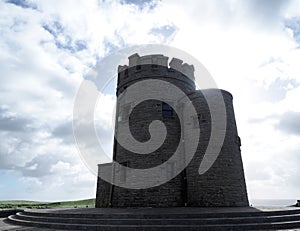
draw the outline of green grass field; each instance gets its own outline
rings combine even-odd
[[[92,208],[95,206],[95,199],[88,199],[84,200],[72,201],[52,202],[40,202],[32,201],[20,200],[4,201],[0,201],[0,209],[17,209],[32,208],[36,209],[57,208],[83,208],[87,207]]]

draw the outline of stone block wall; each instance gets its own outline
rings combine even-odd
[[[214,96],[219,90],[213,89],[207,89],[209,90],[198,91],[193,94],[193,102],[196,107],[198,112],[204,116],[199,120],[200,128],[200,139],[198,149],[193,159],[187,168],[187,173],[188,185],[187,189],[188,195],[188,206],[248,206],[248,200],[240,149],[240,139],[238,135],[232,101],[232,95],[228,92],[221,90],[225,102],[227,119],[225,138],[220,154],[209,170],[203,174],[199,175],[199,167],[205,153],[211,133],[211,118],[207,103],[203,96],[203,92],[213,98]]]
[[[135,54],[129,57],[129,66],[119,66],[118,75],[118,84],[116,93],[118,97],[129,85],[145,79],[158,79],[170,82],[179,88],[189,96],[198,113],[197,119],[200,127],[200,139],[196,154],[186,169],[170,181],[158,186],[146,189],[127,189],[112,185],[98,178],[96,201],[96,207],[165,207],[188,206],[248,206],[247,193],[240,150],[240,140],[238,136],[232,101],[232,95],[228,92],[221,90],[226,109],[227,121],[225,139],[218,158],[209,170],[203,174],[199,175],[198,169],[205,153],[211,134],[211,115],[204,94],[212,99],[216,98],[217,89],[211,89],[200,91],[195,91],[194,76],[194,69],[192,65],[184,64],[180,59],[172,59],[168,68],[168,57],[161,55],[155,55],[141,56]],[[162,146],[152,153],[144,155],[131,152],[125,149],[116,141],[114,145],[114,160],[131,168],[148,168],[156,166],[168,160],[176,150],[181,138],[188,139],[190,137],[181,137],[182,128],[178,117],[174,110],[174,116],[167,117],[163,116],[162,109],[163,102],[156,100],[147,100],[133,108],[127,121],[122,113],[127,113],[131,103],[126,101],[126,105],[117,105],[116,131],[118,131],[118,123],[128,123],[133,137],[140,142],[144,142],[150,139],[149,124],[154,120],[161,120],[167,128],[167,137]],[[185,151],[183,147],[180,159],[176,164],[185,164]],[[163,178],[167,174],[167,169],[160,168],[160,174]],[[184,118],[186,123],[194,123],[195,118]],[[102,165],[99,165],[100,173]],[[171,102],[175,104],[179,102]]]
[[[103,180],[99,177],[98,176],[97,180],[96,201],[95,208],[107,207],[111,207],[111,195],[112,185],[109,183]],[[101,167],[105,166],[106,165],[111,165],[111,163],[108,163],[104,164],[99,164],[98,167],[98,175],[101,175],[99,174],[102,169]]]

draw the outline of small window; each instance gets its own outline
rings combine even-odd
[[[206,119],[204,115],[203,114],[199,114],[198,116],[199,120],[201,123],[205,123],[206,121]]]
[[[173,117],[173,108],[168,104],[163,102],[162,105],[162,113],[163,117]]]
[[[141,65],[137,65],[136,67],[136,71],[140,71],[141,69]]]
[[[125,70],[124,74],[126,79],[128,76],[128,69],[125,69]]]
[[[158,65],[156,64],[152,64],[151,67],[153,69],[157,69],[158,67]]]

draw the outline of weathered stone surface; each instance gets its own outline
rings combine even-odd
[[[219,89],[196,90],[193,78],[194,67],[178,59],[172,59],[169,69],[167,65],[168,57],[160,55],[145,56],[140,57],[137,53],[129,57],[129,66],[119,66],[117,93],[117,96],[132,84],[145,79],[157,79],[167,81],[178,87],[189,96],[198,114],[198,120],[200,128],[200,138],[198,147],[194,157],[185,170],[170,181],[162,185],[146,189],[127,189],[109,184],[98,177],[96,200],[96,207],[167,207],[190,206],[248,206],[248,200],[240,149],[240,139],[237,132],[231,93],[221,90],[226,108],[227,122],[224,143],[217,159],[210,169],[200,176],[198,170],[206,150],[211,134],[211,116],[204,94],[214,100]],[[133,108],[129,118],[130,131],[135,139],[143,143],[151,138],[148,129],[150,123],[154,120],[161,120],[167,128],[167,136],[163,145],[155,151],[147,155],[136,154],[125,149],[115,141],[114,148],[114,159],[119,163],[127,163],[129,167],[142,169],[156,166],[168,160],[176,150],[180,141],[182,126],[174,110],[174,116],[164,117],[162,113],[163,102],[156,100],[148,100]],[[129,110],[131,103],[127,101],[126,105],[118,105],[116,122],[122,123],[125,116],[121,114]],[[185,151],[183,147],[180,159],[175,164],[180,165],[185,163]],[[184,118],[185,123],[193,124],[195,118]],[[167,169],[160,169],[163,178],[167,174]],[[171,104],[178,104],[178,102],[167,102]],[[103,165],[99,164],[99,173]]]

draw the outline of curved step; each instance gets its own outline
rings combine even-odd
[[[58,223],[36,222],[20,220],[16,219],[13,215],[8,218],[13,223],[18,225],[29,226],[33,226],[43,228],[61,229],[72,230],[101,230],[105,231],[107,230],[111,231],[118,230],[126,231],[141,230],[147,231],[168,230],[166,231],[177,230],[241,230],[276,229],[289,229],[296,228],[300,227],[300,221],[290,222],[279,222],[258,224],[254,223],[248,224],[241,224],[235,225],[237,224],[223,225],[112,225],[110,224],[106,225],[84,224],[74,224]]]
[[[62,229],[71,230],[128,230],[196,230],[236,230],[289,229],[300,228],[300,209],[269,211],[264,211],[254,210],[254,212],[245,211],[240,213],[231,211],[227,213],[221,212],[211,213],[206,213],[199,209],[158,210],[154,209],[138,210],[140,209],[123,209],[107,210],[103,209],[67,210],[43,210],[39,211],[33,210],[27,210],[8,217],[8,221],[16,225],[31,226],[42,228]],[[182,210],[182,213],[177,212]],[[162,213],[167,211],[169,213]]]
[[[110,213],[107,211],[103,212],[91,213],[79,213],[60,211],[38,211],[26,210],[22,212],[24,215],[33,216],[58,217],[56,216],[62,217],[69,218],[67,217],[76,218],[89,218],[93,219],[97,218],[101,219],[110,218],[113,216],[118,219],[127,218],[144,218],[148,219],[161,218],[180,218],[178,219],[187,218],[220,218],[243,217],[249,217],[272,216],[276,216],[291,215],[300,214],[300,209],[293,209],[289,210],[267,211],[242,212],[212,213],[214,212],[208,213],[204,213],[200,211],[196,213],[195,212],[191,213],[192,212],[180,213],[158,213],[160,212],[153,213],[143,212],[138,213],[124,212]]]
[[[21,213],[17,213],[15,217],[16,219],[21,220],[37,222],[65,223],[72,224],[72,223],[89,224],[99,224],[101,225],[106,224],[119,225],[123,224],[132,225],[143,225],[141,224],[149,225],[186,225],[191,224],[195,225],[214,224],[232,224],[255,223],[260,223],[281,222],[296,221],[300,221],[300,214],[289,215],[277,216],[271,216],[249,217],[217,218],[180,218],[182,219],[174,218],[153,218],[149,219],[141,218],[115,218],[112,216],[109,218],[102,219],[80,218],[71,218],[59,217],[59,214],[57,217],[33,216],[25,215]]]
[[[25,210],[21,209],[7,209],[1,210],[0,208],[0,218],[4,218],[17,213],[19,212],[23,212]]]

